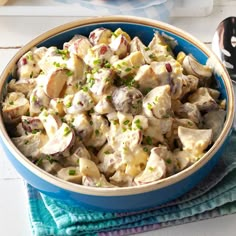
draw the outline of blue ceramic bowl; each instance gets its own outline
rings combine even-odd
[[[232,85],[229,77],[225,69],[213,53],[209,49],[196,39],[187,33],[170,25],[148,19],[122,16],[99,17],[91,19],[79,20],[61,26],[53,29],[41,35],[30,42],[19,51],[7,66],[0,78],[0,94],[3,95],[5,90],[6,84],[11,77],[11,73],[14,69],[16,63],[22,55],[35,46],[50,46],[54,45],[60,47],[75,34],[88,35],[90,31],[98,27],[106,27],[114,30],[120,27],[124,30],[129,33],[131,37],[139,36],[143,42],[147,44],[153,38],[153,32],[157,30],[175,39],[179,43],[175,48],[175,52],[182,51],[193,54],[195,58],[202,63],[211,63],[215,69],[215,75],[222,98],[225,98],[227,102],[227,115],[224,127],[221,134],[214,144],[204,156],[204,157],[188,168],[177,174],[161,180],[141,186],[118,188],[100,188],[77,185],[60,179],[42,170],[31,162],[15,147],[7,133],[1,115],[0,120],[0,127],[1,143],[11,163],[23,178],[30,184],[43,193],[55,198],[60,199],[74,205],[78,205],[92,209],[107,211],[131,211],[154,207],[167,202],[176,198],[188,191],[192,188],[209,173],[220,157],[225,146],[230,133],[233,121],[234,107],[234,97]]]

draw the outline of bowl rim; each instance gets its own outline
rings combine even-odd
[[[224,127],[219,137],[212,146],[201,159],[189,167],[173,175],[166,178],[142,185],[129,187],[101,188],[81,185],[72,183],[61,179],[41,169],[25,157],[16,147],[11,140],[6,131],[1,112],[0,119],[0,136],[3,142],[14,157],[19,162],[32,173],[49,183],[65,190],[86,195],[107,196],[121,196],[139,194],[164,188],[177,183],[185,179],[205,165],[213,156],[222,145],[230,133],[234,117],[234,93],[231,80],[226,69],[214,53],[201,42],[193,36],[181,29],[169,24],[163,22],[141,17],[114,15],[116,16],[106,16],[92,17],[80,19],[58,26],[41,34],[23,46],[10,61],[5,68],[0,76],[0,93],[3,94],[4,86],[7,78],[12,71],[20,57],[34,46],[57,34],[82,26],[100,23],[113,23],[118,22],[122,23],[139,24],[152,27],[156,27],[162,30],[165,30],[178,36],[188,41],[197,47],[209,57],[213,63],[217,63],[217,71],[221,76],[224,82],[226,91],[228,95],[228,111]]]

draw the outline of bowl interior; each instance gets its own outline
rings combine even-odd
[[[146,46],[150,42],[153,36],[154,32],[158,30],[162,34],[167,36],[175,44],[174,51],[175,54],[183,50],[186,54],[192,54],[201,64],[206,64],[209,58],[214,56],[215,64],[220,67],[220,73],[215,73],[215,76],[217,84],[217,88],[221,93],[221,99],[226,99],[228,105],[229,99],[231,104],[233,100],[232,87],[229,93],[231,82],[226,82],[229,78],[225,70],[220,63],[211,52],[199,42],[192,37],[182,31],[164,24],[157,22],[150,24],[147,21],[142,23],[138,22],[127,22],[124,17],[122,21],[117,20],[114,22],[110,22],[107,20],[98,20],[94,24],[92,21],[77,25],[75,24],[70,25],[56,29],[56,34],[50,33],[44,35],[27,45],[23,49],[8,66],[8,78],[5,77],[5,82],[10,80],[12,77],[10,72],[14,66],[14,64],[24,52],[28,51],[33,45],[38,47],[43,46],[47,47],[56,46],[62,49],[64,42],[68,41],[76,34],[80,34],[86,36],[88,36],[90,32],[96,28],[101,27],[108,28],[114,31],[118,28],[121,28],[129,34],[131,38],[138,36]],[[193,172],[195,167],[199,168],[208,160],[204,160],[199,166],[197,163],[176,175],[180,176],[174,181],[177,181],[189,175]],[[228,110],[232,108],[233,104],[227,107],[227,120],[228,124],[223,135],[225,139],[229,131],[232,121],[231,112],[230,115]],[[165,179],[173,179],[174,175],[160,181],[167,185],[173,183]],[[217,142],[212,146],[222,145],[223,141]],[[2,93],[5,86],[2,85],[0,89]],[[145,188],[145,186],[140,186],[137,188]],[[155,182],[150,184],[155,186]],[[151,190],[147,188],[146,191]],[[111,188],[109,191],[113,191]],[[71,187],[70,189],[75,189]],[[213,155],[214,151],[211,155]],[[129,194],[127,190],[127,194]]]

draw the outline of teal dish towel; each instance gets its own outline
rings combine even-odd
[[[235,147],[236,139],[236,132],[234,131],[224,154],[208,177],[202,181],[199,185],[183,196],[169,203],[154,209],[148,209],[141,212],[123,213],[112,213],[92,211],[70,206],[40,193],[35,189],[27,184],[29,207],[29,213],[33,235],[38,236],[42,236],[53,235],[57,236],[76,235],[96,235],[100,236],[121,235],[130,235],[153,230],[157,230],[165,227],[206,219],[220,216],[236,212],[236,151]]]

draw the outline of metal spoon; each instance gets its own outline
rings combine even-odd
[[[212,44],[212,49],[216,54],[222,62],[226,68],[230,76],[233,83],[234,94],[235,93],[236,94],[236,17],[229,17],[225,19],[219,24],[213,37]],[[236,117],[235,115],[233,129],[236,130]],[[235,97],[235,105],[236,103],[236,96]]]
[[[218,26],[214,35],[212,43],[212,49],[221,60],[224,65],[228,71],[229,74],[233,82],[236,83],[236,17],[229,17],[225,19],[218,25]]]

